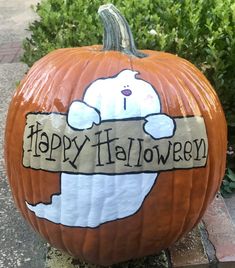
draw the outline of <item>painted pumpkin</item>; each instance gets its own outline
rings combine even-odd
[[[106,265],[155,253],[168,247],[197,224],[218,190],[224,173],[226,144],[226,123],[220,103],[212,87],[203,75],[191,64],[185,60],[167,53],[151,51],[137,51],[129,28],[125,20],[113,5],[105,5],[100,8],[99,12],[105,26],[104,49],[100,46],[60,49],[50,53],[34,64],[20,84],[10,105],[6,126],[5,143],[5,153],[8,176],[15,202],[26,220],[52,245],[89,262]]]

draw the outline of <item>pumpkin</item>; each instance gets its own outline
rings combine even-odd
[[[220,103],[211,85],[200,71],[188,61],[172,54],[147,50],[139,51],[135,48],[134,41],[127,22],[113,5],[100,6],[99,13],[105,27],[103,47],[97,45],[84,47],[59,49],[50,53],[35,63],[18,87],[10,104],[7,118],[5,134],[5,157],[8,176],[14,199],[21,213],[34,229],[52,245],[74,256],[92,263],[107,265],[155,253],[170,246],[198,223],[218,190],[224,173],[226,149],[226,122]]]

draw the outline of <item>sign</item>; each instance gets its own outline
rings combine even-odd
[[[23,154],[23,166],[30,168],[44,170],[54,172],[61,172],[85,174],[121,174],[165,171],[176,169],[187,169],[195,167],[202,167],[206,165],[208,149],[208,143],[205,126],[203,118],[199,116],[189,117],[174,118],[176,130],[174,136],[170,138],[155,139],[144,132],[145,118],[136,118],[117,120],[105,120],[89,129],[81,130],[72,129],[67,123],[66,119],[66,115],[53,113],[28,113],[24,135]]]

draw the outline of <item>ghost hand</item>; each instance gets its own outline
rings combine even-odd
[[[100,115],[98,110],[88,105],[84,102],[80,101],[74,101],[70,106],[69,108],[67,120],[70,127],[80,130],[88,129],[92,127],[94,123],[95,124],[100,124],[101,118],[100,120]]]
[[[148,134],[154,139],[157,139],[171,137],[174,135],[175,129],[175,125],[174,120],[170,117],[166,115],[162,114],[154,114],[145,117],[144,131]]]

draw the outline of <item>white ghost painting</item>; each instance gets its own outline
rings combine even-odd
[[[107,175],[101,174],[94,174],[90,175],[78,174],[61,173],[61,190],[60,194],[52,194],[51,199],[51,203],[44,203],[30,204],[26,202],[27,207],[30,211],[34,212],[37,217],[43,218],[55,223],[73,227],[86,227],[95,228],[102,224],[107,222],[124,218],[135,214],[141,207],[146,197],[151,190],[158,176],[158,172],[148,173],[141,172],[137,174],[117,174],[112,174]],[[137,118],[145,118],[144,130],[145,134],[150,136],[154,139],[160,139],[166,137],[170,137],[174,135],[174,120],[161,112],[161,103],[156,91],[152,85],[138,77],[138,72],[127,69],[122,71],[115,76],[98,79],[92,82],[87,88],[84,94],[83,100],[76,100],[72,102],[68,110],[67,119],[68,125],[75,130],[80,130],[89,129],[105,120],[115,120]]]

